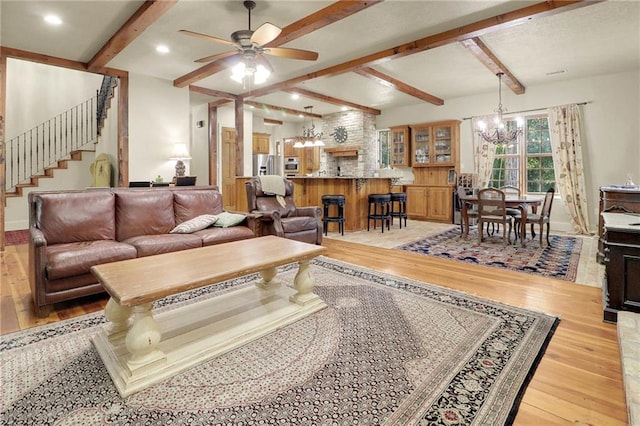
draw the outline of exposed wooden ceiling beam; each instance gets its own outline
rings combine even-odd
[[[309,98],[317,99],[326,103],[343,106],[349,107],[355,109],[374,115],[380,115],[381,111],[377,109],[364,106],[329,96],[314,92],[309,90],[295,87],[297,88],[292,88],[284,90],[290,93],[296,93]]]
[[[89,71],[86,63],[46,55],[7,47],[0,47],[0,54],[8,58],[22,59],[23,60],[49,65],[75,70],[84,71]],[[105,74],[118,77],[128,75],[127,71],[107,67],[103,67],[89,72],[93,72],[99,74]]]
[[[233,101],[226,99],[218,99],[220,100],[210,102],[208,103],[208,107],[211,108],[217,107],[228,103]]]
[[[462,41],[461,44],[468,50],[482,63],[495,75],[501,73],[503,74],[502,81],[516,94],[525,94],[525,88],[510,71],[484,43],[479,37],[474,37],[474,38]]]
[[[263,118],[263,121],[266,126],[266,124],[273,125],[282,125],[284,121],[267,118]]]
[[[439,106],[444,105],[444,100],[407,84],[394,78],[369,67],[362,67],[353,70],[358,74],[366,77],[372,79],[382,85],[393,88],[407,94],[415,97],[429,103]]]
[[[267,47],[277,47],[345,18],[380,2],[382,0],[360,0],[356,1],[350,0],[341,0],[328,6],[283,28],[278,38],[269,43]],[[175,79],[173,83],[175,87],[184,87],[228,68],[236,57],[230,57],[223,60],[213,62]]]
[[[276,39],[266,45],[269,47],[276,47],[285,44],[326,26],[341,20],[376,4],[383,0],[340,0],[322,9],[287,26]]]
[[[231,100],[235,100],[238,96],[227,92],[210,89],[197,86],[193,85],[189,85],[189,91],[198,93],[214,97],[226,99]]]
[[[152,24],[174,5],[179,0],[147,0],[141,6],[94,56],[88,63],[88,70],[95,71],[103,67],[144,31],[148,27]]]
[[[308,112],[306,111],[301,111],[283,107],[276,106],[258,102],[250,101],[245,100],[244,104],[250,106],[261,109],[265,109],[273,111],[279,111],[284,112],[288,114],[300,116],[300,115],[309,117],[318,118],[322,119],[322,115]]]
[[[338,75],[352,71],[357,67],[371,66],[452,43],[457,42],[491,33],[498,30],[518,25],[529,21],[601,2],[602,0],[589,1],[585,0],[569,0],[565,1],[547,1],[528,6],[509,12],[429,36],[407,43],[358,58],[268,86],[239,95],[243,97],[256,97],[291,88],[305,81],[312,79]]]

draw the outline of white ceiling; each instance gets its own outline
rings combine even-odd
[[[545,17],[484,35],[480,38],[525,87],[563,80],[640,69],[640,1],[607,1]],[[311,33],[283,46],[318,51],[320,58],[316,62],[269,57],[275,71],[265,86],[303,75],[411,41],[537,3],[529,1],[465,1],[387,0]],[[11,1],[1,0],[0,5],[0,45],[75,61],[88,62],[95,54],[141,5],[144,1]],[[201,57],[230,50],[228,46],[180,34],[177,30],[186,29],[228,39],[233,31],[247,28],[247,13],[240,1],[213,1],[181,0],[141,34],[109,63],[110,67],[170,80],[174,80],[200,67],[194,60]],[[461,45],[454,43],[374,66],[377,70],[444,100],[497,90],[497,78]],[[423,101],[354,73],[309,80],[299,86],[319,93],[381,110],[401,106],[419,104]],[[328,1],[258,0],[252,15],[252,30],[266,21],[284,27],[333,3]],[[289,93],[278,92],[251,100],[298,110],[312,104],[314,113],[325,114],[339,111],[339,106],[304,97],[294,101]],[[229,70],[194,83],[198,86],[238,94],[245,92],[241,85],[229,79]],[[59,15],[64,23],[57,27],[46,25],[42,17],[49,12]],[[163,56],[154,50],[157,44],[165,44],[172,50]],[[207,102],[216,99],[193,93],[192,102]],[[292,116],[262,114],[286,121],[298,119]],[[562,69],[565,73],[547,75]]]

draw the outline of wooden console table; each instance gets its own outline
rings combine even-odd
[[[605,279],[603,285],[603,299],[604,321],[616,323],[618,311],[623,310],[640,313],[640,215],[635,215],[620,213],[602,213],[604,232],[603,236],[605,273]]]
[[[119,392],[124,397],[216,356],[240,346],[326,307],[325,303],[312,292],[315,282],[310,270],[310,260],[326,251],[324,247],[272,236],[258,238],[93,266],[91,270],[111,296],[104,312],[110,323],[95,336],[93,341]],[[246,287],[179,308],[156,314],[152,310],[153,302],[167,296],[249,274],[259,272],[262,278],[252,286]],[[293,289],[275,279],[278,266],[298,261],[299,265]]]

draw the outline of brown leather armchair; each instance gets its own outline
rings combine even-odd
[[[321,244],[323,235],[322,231],[321,210],[319,206],[305,207],[296,207],[293,198],[294,185],[292,181],[284,178],[285,188],[285,195],[281,197],[284,206],[280,204],[275,194],[263,192],[259,177],[254,177],[245,183],[249,212],[262,214],[260,219],[261,235],[273,235],[319,245]]]

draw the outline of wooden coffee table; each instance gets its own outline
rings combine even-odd
[[[326,307],[325,303],[312,292],[315,282],[310,269],[310,260],[326,251],[324,247],[272,236],[268,236],[206,247],[93,266],[91,270],[111,296],[105,308],[105,315],[110,322],[92,339],[118,390],[123,397],[163,380],[177,373],[249,342]],[[259,272],[262,279],[251,286],[221,294],[215,297],[164,312],[154,313],[152,309],[153,302],[167,296],[250,274]],[[282,284],[276,277],[278,266],[298,261],[299,267],[292,288]]]

